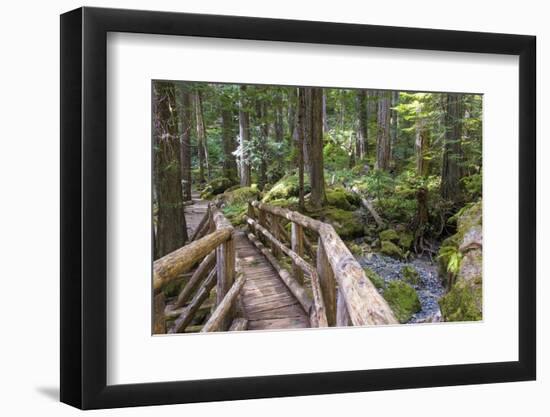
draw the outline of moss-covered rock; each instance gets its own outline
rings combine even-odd
[[[233,187],[225,192],[223,196],[224,201],[229,204],[247,204],[249,200],[254,200],[258,198],[260,194],[257,186],[253,186],[247,187]]]
[[[223,177],[219,177],[210,181],[204,188],[201,193],[201,198],[208,199],[212,198],[214,196],[222,193],[235,184],[229,178]]]
[[[381,241],[381,243],[380,252],[385,255],[400,259],[404,258],[404,254],[400,247],[390,241],[384,240],[385,241]]]
[[[406,323],[411,319],[412,315],[421,310],[421,305],[417,294],[413,287],[402,281],[397,280],[389,283],[387,287],[383,292],[383,296],[391,307],[397,319],[401,323]]]
[[[328,205],[345,210],[352,211],[358,208],[359,202],[359,197],[353,193],[346,190],[345,188],[337,186],[338,187],[326,188],[326,194]]]
[[[297,175],[293,174],[294,175],[288,175],[282,178],[269,189],[261,201],[265,203],[270,203],[272,200],[285,199],[292,197],[298,197],[299,193],[299,181]],[[311,189],[308,181],[304,177],[304,194],[309,193]]]
[[[393,229],[388,229],[381,232],[380,231],[379,237],[381,241],[387,241],[396,242],[399,240],[399,236],[397,232]]]
[[[365,266],[364,270],[365,274],[377,289],[384,289],[386,285],[385,281],[384,280],[381,276],[371,269]]]
[[[412,285],[418,285],[420,282],[420,276],[418,272],[414,266],[410,265],[406,265],[402,267],[401,271],[400,271],[404,281]]]
[[[477,321],[482,319],[482,290],[481,281],[478,283],[459,280],[448,293],[439,300],[439,303],[443,319],[446,321]]]
[[[444,281],[451,282],[452,286],[446,295],[439,300],[442,316],[445,321],[473,321],[482,320],[482,202],[480,201],[467,207],[459,212],[456,217],[457,223],[457,230],[456,234],[445,240],[440,249],[438,258],[440,271]]]
[[[322,213],[322,220],[331,224],[339,236],[344,240],[357,238],[363,235],[364,231],[361,219],[359,213],[348,211],[333,207],[326,207]]]

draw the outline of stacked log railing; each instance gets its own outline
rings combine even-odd
[[[216,300],[208,320],[199,330],[205,332],[228,330],[246,330],[246,321],[239,306],[239,294],[244,284],[245,278],[240,272],[235,260],[234,229],[216,206],[210,205],[194,233],[190,243],[155,261],[153,267],[154,312],[153,333],[183,333],[189,328],[196,314],[210,297],[212,289],[216,291]],[[162,289],[168,284],[195,268],[193,273],[172,303],[165,305]],[[166,329],[167,320],[173,320],[173,325]]]
[[[311,218],[295,211],[269,205],[256,201],[250,201],[248,209],[248,214],[245,218],[249,228],[249,238],[264,254],[278,272],[282,279],[309,315],[312,327],[341,326],[360,326],[398,323],[392,310],[366,275],[362,268],[331,225]],[[315,267],[304,259],[305,242],[309,240],[305,233],[306,229],[317,238],[317,252],[312,257]],[[292,260],[292,274],[282,268],[278,259],[283,254]],[[307,275],[311,282],[311,298],[304,289],[302,275]],[[285,232],[281,225],[282,220],[291,222],[290,240],[285,236]],[[290,241],[288,247],[283,241]]]

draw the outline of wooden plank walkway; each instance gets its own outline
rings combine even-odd
[[[192,192],[192,196],[193,204],[185,206],[184,210],[188,235],[189,237],[193,236],[196,229],[203,218],[207,210],[208,205],[208,201],[200,199],[200,194]]]
[[[308,316],[280,278],[275,270],[263,255],[246,236],[244,232],[238,230],[235,234],[236,251],[240,266],[247,280],[241,292],[241,297],[245,315],[248,320],[248,330],[303,328],[310,327]]]

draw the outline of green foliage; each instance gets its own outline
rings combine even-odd
[[[421,305],[417,294],[413,287],[402,281],[396,280],[390,282],[384,291],[383,296],[391,307],[397,319],[401,323],[406,323],[411,319],[412,315],[421,310]]]
[[[442,259],[445,266],[445,270],[453,275],[458,273],[458,272],[462,258],[462,255],[456,246],[442,246],[440,250],[438,255],[438,259]]]

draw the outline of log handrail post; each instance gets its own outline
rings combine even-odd
[[[321,289],[326,311],[327,319],[329,326],[334,326],[336,323],[336,284],[333,271],[330,264],[321,239],[319,238],[317,254],[317,271],[319,278]]]
[[[349,314],[346,307],[344,295],[342,291],[338,290],[337,296],[336,315],[336,327],[345,327],[350,325],[350,319]]]
[[[291,221],[291,249],[303,258],[304,250],[304,232],[302,226],[296,223]],[[294,277],[299,283],[303,285],[304,280],[303,271],[293,260],[292,264],[293,272]]]
[[[273,214],[270,214],[270,218],[271,230],[276,239],[280,241],[282,240],[281,237],[280,229],[279,218]],[[281,253],[277,246],[275,244],[271,243],[271,250],[273,254],[276,258],[280,258],[281,257]]]

